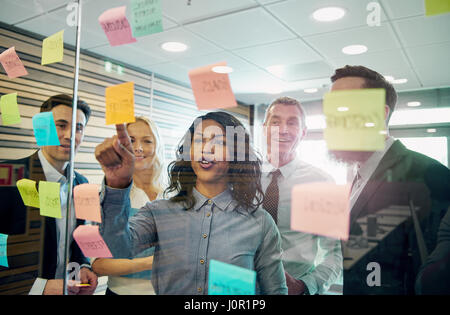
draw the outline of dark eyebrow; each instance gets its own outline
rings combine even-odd
[[[63,119],[60,119],[55,122],[56,123],[64,123],[68,124],[68,121],[67,121]]]

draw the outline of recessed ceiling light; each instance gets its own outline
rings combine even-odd
[[[166,42],[161,45],[162,49],[163,49],[170,52],[180,52],[184,51],[188,48],[187,45],[179,42]]]
[[[233,68],[232,68],[228,66],[216,66],[212,68],[212,71],[216,73],[222,74],[226,74],[231,73],[233,72]]]
[[[303,92],[310,94],[316,93],[318,90],[317,88],[308,88],[303,90],[305,91]]]
[[[270,87],[270,88],[265,89],[266,93],[271,94],[280,94],[284,91],[283,90],[282,88],[274,87]]]
[[[426,132],[431,133],[436,133],[437,130],[435,128],[431,128],[426,130],[428,131]]]
[[[372,122],[368,122],[364,124],[366,125],[365,126],[369,128],[372,127],[376,126],[374,125],[376,124]]]
[[[341,112],[344,112],[349,110],[349,108],[347,107],[338,107],[337,110]]]
[[[395,80],[396,79],[392,76],[390,76],[388,75],[383,77],[389,82],[391,82]]]
[[[349,55],[355,55],[362,54],[368,51],[368,50],[367,46],[361,45],[351,45],[344,47],[342,50],[343,53]]]
[[[413,102],[409,102],[408,101],[407,106],[412,107],[416,107],[421,106],[421,102],[415,101]]]
[[[408,82],[409,81],[405,78],[401,78],[403,79],[397,79],[391,82],[394,84],[404,84]]]
[[[344,17],[345,13],[345,10],[341,8],[337,7],[326,7],[316,10],[312,15],[315,20],[321,22],[330,22],[338,20]]]

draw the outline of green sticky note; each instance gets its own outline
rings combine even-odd
[[[18,181],[17,180],[16,185],[24,203],[27,206],[38,208],[40,207],[39,195],[36,189],[36,182],[32,180],[26,179],[22,179]]]
[[[43,40],[41,65],[44,65],[53,63],[62,62],[64,54],[64,30],[61,31],[50,36]]]
[[[449,13],[450,11],[450,0],[425,0],[425,6],[426,16],[431,16],[441,14]]]
[[[131,20],[133,36],[136,37],[140,37],[164,31],[163,30],[162,21],[162,17],[161,0],[131,0]]]
[[[46,216],[56,218],[61,218],[60,188],[60,183],[52,182],[40,181],[39,184],[40,216]]]
[[[21,120],[18,106],[17,101],[17,93],[13,93],[11,94],[3,95],[0,100],[0,107],[3,123],[5,125],[21,124]]]
[[[326,127],[324,131],[324,136],[329,150],[346,151],[378,151],[384,149],[386,132],[385,127],[385,89],[360,89],[356,90],[335,91],[325,94],[323,102],[323,109],[326,119]]]
[[[208,295],[255,295],[256,285],[256,272],[252,270],[247,269],[230,264],[214,260],[211,260],[209,264],[208,283]]]
[[[7,257],[7,243],[8,235],[0,233],[0,266],[9,267]]]

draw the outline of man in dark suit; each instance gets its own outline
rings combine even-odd
[[[84,220],[76,220],[72,203],[72,216],[69,220],[69,230],[66,232],[66,217],[68,186],[68,162],[70,158],[70,148],[72,113],[72,97],[62,94],[50,98],[42,104],[40,112],[52,111],[60,144],[60,146],[45,146],[32,155],[23,159],[2,162],[1,165],[15,166],[21,172],[15,179],[25,178],[33,180],[37,183],[41,181],[60,182],[61,209],[62,219],[39,216],[39,209],[24,206],[17,188],[13,186],[6,187],[0,186],[1,200],[5,200],[5,205],[0,213],[2,222],[0,233],[11,235],[8,239],[8,249],[9,270],[19,269],[25,265],[38,265],[39,277],[34,283],[31,294],[61,294],[63,289],[63,279],[67,273],[64,259],[65,249],[65,237],[67,232],[70,239],[69,261],[77,263],[80,268],[79,276],[82,283],[87,283],[91,285],[85,287],[69,286],[68,289],[70,294],[93,294],[97,285],[97,277],[90,269],[89,259],[85,257],[72,237],[73,230],[79,225],[85,224]],[[83,101],[78,101],[76,126],[75,147],[75,153],[84,137],[84,131],[91,112],[89,106]],[[74,181],[72,187],[88,182],[86,178],[75,171]],[[17,280],[23,281],[24,275],[18,273]],[[18,252],[30,254],[24,257],[15,254]],[[27,274],[27,278],[34,278],[36,273]],[[2,274],[0,270],[0,284],[2,281]],[[4,281],[15,282],[11,278]]]
[[[387,134],[385,150],[372,152],[364,151],[330,151],[331,155],[336,159],[356,166],[356,175],[352,185],[350,197],[350,236],[363,233],[359,219],[375,215],[381,210],[393,205],[409,206],[411,202],[420,209],[417,214],[428,251],[433,250],[436,245],[436,238],[438,226],[449,204],[450,188],[449,182],[450,174],[449,169],[433,159],[419,153],[409,150],[399,141]],[[396,229],[369,251],[361,261],[350,269],[344,270],[344,294],[413,294],[416,275],[421,264],[419,257],[419,249],[413,221],[409,219]],[[337,70],[332,77],[332,91],[372,88],[382,88],[386,90],[385,122],[387,126],[397,100],[396,89],[378,73],[362,66],[347,66]],[[372,262],[378,263],[382,281],[378,285],[369,284],[368,277],[370,269],[368,264]],[[343,243],[343,258],[349,257],[349,243]]]

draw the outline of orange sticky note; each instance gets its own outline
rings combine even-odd
[[[73,231],[73,237],[82,251],[85,257],[109,258],[113,257],[108,247],[99,232],[99,226],[87,225],[80,225]]]
[[[21,76],[28,75],[28,73],[19,57],[15,51],[15,47],[12,47],[0,54],[0,61],[7,74],[9,78],[16,78]]]
[[[202,67],[189,71],[189,77],[195,100],[199,110],[224,108],[237,107],[237,103],[234,95],[232,91],[228,74],[224,73],[217,73],[212,70],[216,67],[226,66],[226,62],[218,63]]]
[[[98,185],[92,184],[83,184],[77,185],[74,189],[74,205],[77,218],[101,223],[100,205],[100,201],[98,189]]]
[[[347,240],[349,235],[349,216],[350,212],[349,205],[349,199],[350,185],[338,185],[331,183],[318,183],[303,184],[294,186],[292,190],[291,207],[291,229],[311,234],[315,234],[338,239]]]
[[[107,87],[105,92],[106,104],[106,125],[115,124],[119,124],[131,122],[135,122],[134,109],[134,81],[125,83],[109,87]]]

